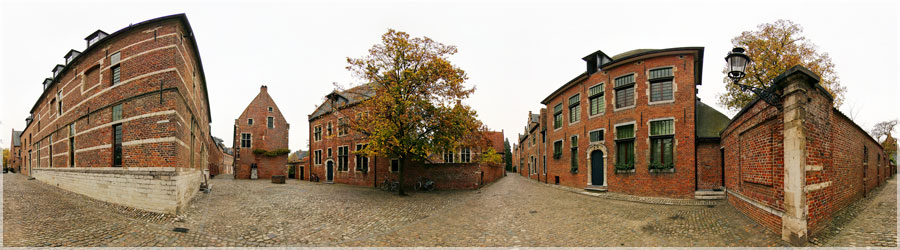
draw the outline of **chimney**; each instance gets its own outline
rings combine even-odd
[[[267,86],[265,85],[261,85],[260,90],[260,92],[267,92]]]

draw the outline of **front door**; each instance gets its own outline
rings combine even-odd
[[[591,179],[592,185],[602,186],[605,185],[604,180],[604,161],[603,152],[599,150],[592,151],[590,156],[591,158],[591,172],[592,174]]]
[[[299,167],[299,172],[298,170],[299,178],[300,180],[304,180],[304,167],[300,166],[302,167]]]
[[[328,161],[326,164],[326,181],[331,182],[333,181],[333,163],[332,161]]]

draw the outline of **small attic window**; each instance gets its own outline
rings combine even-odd
[[[269,113],[273,112],[273,108],[272,107],[268,107],[268,112],[271,112]]]
[[[51,78],[47,78],[42,82],[43,88],[44,89],[46,89],[50,84],[51,82],[52,84],[52,80]]]
[[[55,66],[52,71],[53,72],[53,76],[55,79],[58,75],[65,67],[64,65],[59,64]]]
[[[87,47],[89,47],[95,44],[104,38],[109,35],[107,33],[101,30],[98,30],[86,37],[85,39],[87,42]]]
[[[66,63],[66,65],[70,64],[73,60],[81,54],[81,52],[75,50],[71,50],[64,56]]]

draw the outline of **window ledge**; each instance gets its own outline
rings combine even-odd
[[[593,115],[589,115],[588,118],[589,120],[592,119],[600,117],[603,117],[605,113],[606,112],[600,112],[600,113]]]
[[[637,106],[636,105],[633,105],[629,106],[621,108],[614,108],[614,112],[624,111],[626,110],[633,109]]]
[[[617,174],[631,174],[635,173],[635,169],[623,170],[616,169],[615,172]]]
[[[671,100],[667,100],[652,102],[648,102],[648,106],[660,105],[665,104],[670,104],[675,102],[674,98]]]
[[[652,173],[673,173],[675,172],[674,170],[676,169],[672,168],[667,168],[669,169],[649,169],[649,172]]]

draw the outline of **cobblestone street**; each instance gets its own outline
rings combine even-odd
[[[406,198],[371,188],[324,184],[293,180],[284,185],[271,184],[266,180],[235,180],[220,177],[212,180],[212,193],[198,193],[181,218],[142,212],[85,198],[16,174],[4,174],[3,179],[3,246],[782,246],[779,236],[766,231],[728,205],[704,206],[677,206],[649,204],[603,199],[548,187],[513,174],[477,191],[441,191],[429,193],[413,193]],[[843,231],[831,237],[829,243],[858,238],[858,233],[876,237],[889,237],[882,235],[866,234],[863,224],[896,225],[896,181],[892,180],[888,186],[877,193],[869,206],[863,213],[885,213],[892,221],[880,217],[849,222]],[[860,239],[854,246],[877,245]],[[173,232],[175,227],[188,228],[187,233]],[[892,241],[897,240],[894,228]]]

